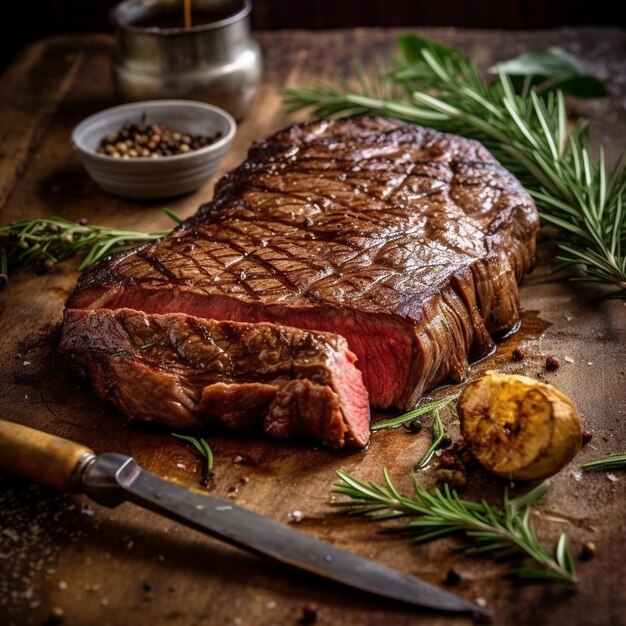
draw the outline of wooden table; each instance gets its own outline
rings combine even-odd
[[[428,445],[428,429],[416,437],[400,431],[378,433],[366,453],[335,452],[259,439],[210,435],[216,458],[215,493],[333,543],[439,584],[453,565],[462,575],[457,591],[470,598],[483,598],[496,613],[496,624],[626,624],[625,474],[611,482],[605,473],[579,475],[577,462],[626,448],[626,303],[619,301],[592,302],[593,291],[552,274],[545,260],[521,289],[525,312],[521,332],[500,345],[497,355],[475,367],[475,373],[493,367],[543,376],[575,399],[594,438],[574,463],[556,476],[533,518],[542,539],[551,544],[564,529],[570,534],[575,554],[587,540],[598,545],[595,558],[578,564],[582,581],[576,590],[547,585],[518,588],[503,578],[505,568],[490,561],[450,555],[446,540],[415,548],[403,538],[378,535],[375,526],[334,513],[327,505],[335,470],[341,468],[367,479],[378,479],[386,466],[400,487],[409,488],[411,467]],[[63,608],[66,624],[102,624],[261,625],[298,623],[305,605],[314,601],[321,609],[319,624],[468,624],[470,618],[444,616],[386,603],[307,577],[233,549],[129,504],[110,510],[89,503],[85,497],[60,494],[5,475],[0,478],[0,624],[43,624],[53,607]],[[33,44],[9,69],[0,82],[0,203],[2,224],[20,218],[54,215],[131,228],[157,230],[169,225],[159,203],[117,199],[99,190],[83,171],[68,142],[71,128],[84,117],[114,103],[109,76],[111,39],[107,36],[59,37]],[[126,425],[118,413],[98,401],[55,351],[63,304],[75,282],[77,263],[70,261],[39,277],[30,270],[17,272],[0,295],[0,416],[86,443],[98,452],[117,451],[133,455],[145,468],[190,486],[198,485],[200,465],[193,453],[166,433]],[[277,90],[283,86],[310,83],[334,66],[347,67],[355,54],[369,59],[392,50],[394,32],[379,30],[258,33],[266,64],[264,81],[253,112],[240,127],[234,148],[221,168],[224,172],[241,161],[250,142],[296,119],[283,110]],[[613,96],[599,101],[574,104],[576,111],[591,115],[594,138],[605,142],[611,159],[623,148],[626,132],[623,105],[626,94],[625,41],[623,31],[583,29],[542,32],[468,32],[440,29],[425,32],[463,49],[483,67],[531,48],[559,44],[581,56],[593,70],[607,76]],[[498,498],[504,484],[478,471],[471,476],[466,496]],[[186,217],[212,194],[210,183],[197,193],[167,205]],[[556,355],[563,365],[556,373],[544,372],[545,356]],[[511,352],[519,344],[529,356],[520,363],[511,363]],[[432,470],[419,477],[426,486],[434,483]]]

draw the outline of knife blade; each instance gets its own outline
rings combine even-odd
[[[490,617],[489,610],[469,600],[414,577],[344,550],[218,497],[199,494],[163,479],[141,468],[132,457],[114,453],[96,454],[79,444],[0,419],[0,468],[63,490],[80,490],[100,504],[113,507],[127,501],[156,512],[237,547],[371,594],[421,607],[456,613],[471,613],[477,616]]]

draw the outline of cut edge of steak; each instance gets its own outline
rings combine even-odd
[[[479,143],[392,120],[361,118],[294,125],[253,146],[245,162],[218,182],[214,199],[163,241],[109,258],[82,275],[67,308],[131,308],[150,313],[184,313],[201,318],[270,323],[340,334],[357,356],[374,407],[409,409],[426,392],[441,383],[462,380],[470,362],[486,355],[495,348],[491,335],[513,328],[519,321],[518,281],[534,266],[538,216],[533,201],[517,180]]]
[[[267,324],[239,323],[201,319],[182,314],[153,315],[127,309],[72,310],[66,313],[60,347],[88,373],[99,396],[133,418],[179,429],[199,427],[205,424],[219,424],[231,430],[249,430],[261,428],[272,437],[281,438],[303,435],[333,447],[365,447],[369,439],[369,402],[360,371],[354,365],[356,358],[343,338],[336,335]]]

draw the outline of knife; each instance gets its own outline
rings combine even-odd
[[[63,491],[81,491],[100,504],[113,508],[126,501],[149,509],[237,547],[368,593],[421,607],[456,613],[471,613],[478,617],[490,617],[489,609],[416,578],[346,551],[218,497],[201,495],[165,480],[141,468],[132,457],[114,453],[96,454],[83,445],[14,423],[0,419],[0,468]]]

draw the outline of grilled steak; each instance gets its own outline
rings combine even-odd
[[[326,445],[364,447],[369,439],[369,404],[361,373],[354,365],[355,357],[342,337],[333,334],[273,325],[203,320],[182,314],[151,315],[127,309],[111,310],[102,309],[95,311],[79,310],[67,311],[61,346],[88,372],[99,395],[133,417],[179,428],[218,422],[233,430],[247,430],[260,426],[273,437],[281,438],[299,435],[314,437]]]
[[[513,176],[479,143],[396,121],[375,117],[294,125],[251,147],[247,160],[217,183],[215,197],[167,238],[135,250],[112,256],[84,273],[66,306],[69,320],[73,309],[128,308],[151,314],[182,313],[204,319],[261,322],[334,333],[343,336],[356,356],[373,406],[406,409],[437,384],[462,379],[470,361],[493,350],[492,334],[512,328],[519,320],[517,281],[533,266],[538,217],[533,201]]]

